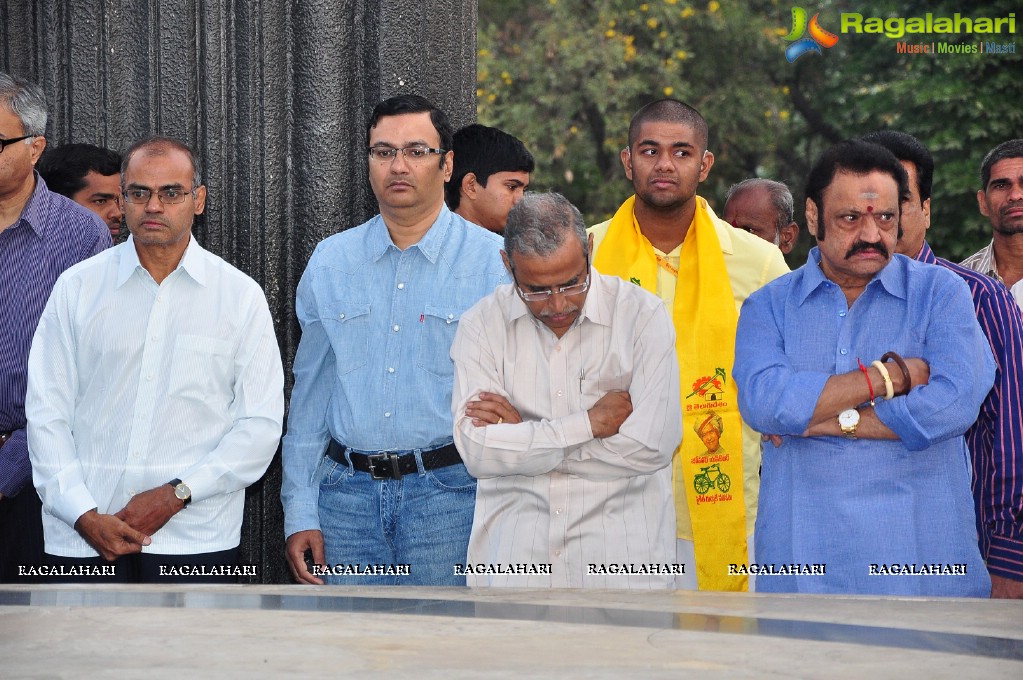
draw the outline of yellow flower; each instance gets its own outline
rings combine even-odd
[[[480,49],[477,54],[481,57],[487,57],[491,55],[490,51],[486,49]]]
[[[476,93],[476,97],[481,97],[485,94],[485,90],[481,88],[477,88]]]
[[[605,33],[605,37],[609,39],[613,38],[616,34],[614,30],[608,29]]]
[[[640,5],[639,9],[643,12],[647,12],[649,9],[649,5],[645,3],[644,3]]]
[[[577,126],[573,125],[574,126],[571,126],[569,130],[572,135],[578,134],[578,130]]]
[[[782,93],[786,95],[790,94],[790,90],[788,86],[783,86],[782,89]]]
[[[673,94],[674,90],[671,86],[668,86],[663,88],[663,92],[665,96],[669,97]]]
[[[613,29],[616,25],[616,20],[613,19],[608,22],[608,26]]]
[[[787,110],[782,110],[778,114],[780,119],[784,121],[788,120],[790,116],[790,112]]]
[[[773,112],[770,110],[765,110],[764,114],[765,116],[765,118],[770,118],[773,116]]]
[[[650,18],[648,19],[647,19],[646,23],[649,28],[653,29],[657,28],[658,24],[658,22],[656,18]]]
[[[658,35],[659,39],[663,40],[667,38],[669,36],[668,35],[667,31],[662,30]]]
[[[492,103],[493,102],[496,100],[496,94],[490,94],[489,96],[488,94],[487,100]]]
[[[695,10],[692,7],[688,6],[679,13],[682,18],[689,18],[695,14]]]
[[[679,0],[665,0],[665,3],[669,5],[673,5],[677,4],[677,1]]]
[[[716,0],[712,0],[708,4],[708,10],[712,13],[717,12],[720,8],[720,3]]]
[[[689,54],[684,50],[680,50],[675,53],[676,58],[680,60],[684,60],[688,58]]]

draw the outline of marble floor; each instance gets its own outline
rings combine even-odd
[[[905,680],[920,678],[1023,679],[1023,601],[805,596],[687,592],[476,590],[449,588],[329,588],[306,586],[197,586],[173,588],[150,586],[35,586],[0,586],[0,678],[268,678],[272,677],[557,678],[899,678]]]

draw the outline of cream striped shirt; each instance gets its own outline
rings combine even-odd
[[[452,349],[455,371],[453,406],[456,444],[469,471],[480,480],[467,562],[473,569],[514,571],[519,565],[550,565],[549,573],[529,574],[501,573],[467,575],[469,586],[632,588],[672,587],[673,577],[665,572],[675,560],[675,532],[670,460],[681,438],[679,378],[673,327],[662,302],[636,285],[592,271],[591,286],[578,321],[560,339],[532,316],[511,285],[503,285],[462,316]],[[586,411],[604,394],[613,390],[629,391],[634,410],[615,436],[594,440]],[[524,422],[477,428],[464,416],[466,405],[483,390],[504,395],[519,412]]]

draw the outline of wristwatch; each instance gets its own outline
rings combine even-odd
[[[844,436],[848,438],[855,438],[857,427],[860,421],[860,414],[858,410],[853,407],[842,412],[837,416],[839,425]]]
[[[187,507],[191,501],[191,491],[189,487],[179,479],[176,478],[167,483],[173,487],[176,498],[183,501],[185,507]]]

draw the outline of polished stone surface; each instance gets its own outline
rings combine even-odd
[[[477,590],[446,588],[320,588],[305,586],[219,586],[171,588],[148,586],[0,586],[0,678],[15,678],[346,677],[468,678],[472,677],[655,678],[706,673],[721,678],[879,678],[886,677],[1023,678],[1023,603],[985,600],[791,596],[680,592]]]

